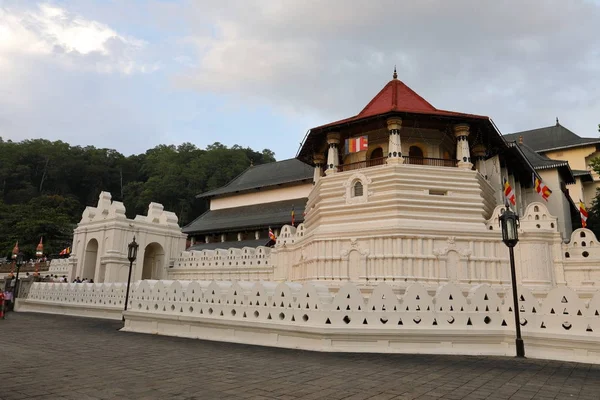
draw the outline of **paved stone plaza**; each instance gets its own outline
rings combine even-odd
[[[479,399],[600,399],[600,366],[535,360],[517,360],[512,358],[321,353],[308,352],[118,332],[120,322],[38,314],[10,313],[6,320],[0,320],[0,333],[3,345],[0,349],[0,399],[203,399]]]

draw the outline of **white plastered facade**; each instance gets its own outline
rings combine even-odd
[[[162,204],[150,203],[146,217],[138,214],[133,220],[126,217],[123,203],[112,200],[109,192],[101,192],[97,207],[85,207],[82,218],[74,232],[72,252],[69,262],[70,279],[77,277],[91,279],[98,283],[107,282],[126,282],[128,276],[129,262],[127,258],[128,246],[134,236],[139,246],[137,258],[133,264],[132,280],[149,279],[166,279],[169,265],[185,247],[186,235],[182,234],[175,214],[164,210]]]

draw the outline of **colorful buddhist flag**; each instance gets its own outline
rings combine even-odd
[[[505,200],[507,204],[509,203],[513,205],[514,207],[516,204],[516,197],[510,184],[507,178],[504,178],[504,194]]]
[[[268,232],[270,240],[276,241],[276,237],[271,228],[269,226],[269,234]]]
[[[291,217],[291,222],[292,226],[295,226],[295,212],[294,207],[292,204]]]
[[[362,137],[352,138],[346,139],[345,145],[346,147],[346,154],[369,150],[368,149],[368,136],[360,136]]]
[[[586,209],[585,205],[580,199],[579,205],[579,209],[581,218],[582,228],[586,228],[587,225],[588,213]]]
[[[533,177],[533,182],[534,188],[537,193],[541,195],[544,200],[547,201],[549,197],[552,192],[541,180],[541,179],[537,177],[534,172]]]

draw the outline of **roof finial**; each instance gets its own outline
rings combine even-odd
[[[396,64],[394,67],[393,79],[397,79],[397,77]]]
[[[556,117],[556,126],[559,126],[559,119],[560,118]]]

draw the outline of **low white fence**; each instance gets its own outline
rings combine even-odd
[[[477,285],[464,294],[457,285],[445,284],[432,295],[420,284],[413,284],[400,296],[390,287],[382,282],[367,299],[353,284],[348,283],[333,295],[326,286],[308,283],[185,281],[141,281],[132,286],[124,330],[138,332],[252,344],[323,351],[497,355],[515,355],[515,329],[511,293],[499,293],[489,285]],[[566,287],[553,288],[544,299],[535,298],[528,289],[521,287],[519,291],[520,320],[527,357],[600,363],[600,291],[584,300],[574,291]],[[120,318],[126,284],[74,284],[36,283],[25,300],[21,301],[20,311],[40,311],[79,315]]]
[[[514,318],[511,293],[498,293],[488,285],[476,286],[466,295],[454,284],[442,285],[432,297],[420,283],[411,285],[402,296],[397,296],[389,285],[379,284],[367,300],[353,284],[344,285],[334,296],[324,285],[264,282],[142,281],[133,293],[124,329],[130,331],[274,346],[328,351],[514,355]],[[527,288],[521,288],[519,292],[520,318],[527,354],[531,357],[600,363],[600,292],[585,302],[568,287],[556,287],[542,300],[536,299]]]
[[[26,298],[19,298],[16,305],[17,311],[25,311],[60,314],[87,317],[113,319],[121,319],[125,301],[126,283],[41,283],[37,282],[32,285]]]

